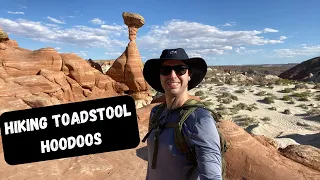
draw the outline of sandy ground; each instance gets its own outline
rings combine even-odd
[[[314,108],[320,110],[320,101],[313,98],[320,95],[320,91],[312,88],[311,84],[309,89],[293,90],[296,93],[300,93],[309,90],[312,96],[308,101],[299,101],[294,98],[295,104],[291,104],[281,99],[285,95],[291,95],[292,93],[286,93],[278,92],[286,88],[294,88],[295,85],[282,86],[274,85],[273,89],[257,86],[259,85],[249,86],[242,86],[225,84],[222,86],[218,86],[215,84],[202,84],[189,92],[193,95],[198,91],[203,91],[204,93],[203,97],[207,97],[202,100],[205,101],[209,101],[213,103],[210,107],[216,110],[222,103],[227,109],[241,102],[247,105],[256,104],[257,109],[253,111],[245,110],[241,110],[234,114],[223,115],[224,118],[233,121],[244,128],[249,132],[253,134],[266,136],[277,141],[279,146],[283,148],[291,144],[308,144],[320,148],[320,115],[306,115],[307,110],[297,106],[304,103],[308,109]],[[238,100],[234,100],[229,104],[219,102],[217,97],[224,92],[228,92],[238,97]],[[261,101],[266,96],[258,96],[257,93],[265,90],[266,93],[270,93],[277,97],[278,97],[273,104],[267,104]],[[242,125],[238,118],[243,117],[251,117],[256,121],[246,124],[248,125]],[[285,109],[289,109],[292,114],[285,114],[283,113]],[[244,93],[236,93],[235,90],[244,89]],[[266,117],[271,119],[268,121],[262,121]],[[275,107],[277,110],[270,110],[269,107]]]

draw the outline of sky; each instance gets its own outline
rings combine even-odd
[[[177,0],[172,1],[166,0],[159,1],[151,0],[122,1],[96,0],[87,1],[81,0],[64,1],[60,0],[49,1],[39,0],[0,0],[0,28],[7,32],[10,39],[16,40],[20,47],[32,50],[48,47],[54,48],[60,53],[75,53],[85,59],[102,60],[115,59],[122,54],[129,42],[128,33],[128,28],[124,23],[122,16],[123,12],[137,13],[144,17],[146,23],[138,30],[136,43],[143,62],[152,58],[159,58],[163,49],[178,48],[184,48],[190,57],[201,57],[205,59],[208,65],[234,65],[299,63],[320,55],[320,12],[318,8],[320,4],[320,0],[270,0],[266,1],[258,0],[199,0],[195,1]]]

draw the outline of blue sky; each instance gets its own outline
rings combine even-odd
[[[9,38],[17,41],[20,47],[32,50],[48,47],[53,47],[59,52],[64,53],[73,52],[85,59],[116,59],[124,50],[129,41],[127,29],[123,22],[122,13],[127,12],[137,13],[145,17],[145,25],[139,29],[136,41],[143,61],[159,57],[163,49],[180,47],[185,48],[190,57],[202,56],[209,65],[234,65],[259,64],[298,63],[320,55],[320,10],[320,0],[271,0],[267,1],[247,0],[226,0],[222,1],[212,0],[185,1],[179,0],[171,1],[167,0],[159,1],[118,1],[96,0],[87,1],[79,0],[67,1],[57,0],[53,1],[33,0],[0,0],[0,27],[9,34]]]

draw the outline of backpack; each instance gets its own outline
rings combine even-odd
[[[181,119],[175,123],[166,123],[162,125],[158,122],[162,121],[159,118],[166,105],[165,103],[158,105],[157,110],[151,118],[149,123],[148,132],[143,139],[142,142],[145,142],[148,137],[153,129],[155,129],[155,139],[154,137],[155,143],[154,152],[151,166],[154,170],[156,162],[158,146],[158,137],[161,131],[165,128],[174,128],[174,140],[177,148],[180,153],[184,154],[188,161],[192,162],[193,166],[188,173],[188,177],[190,177],[193,171],[197,166],[196,155],[194,149],[189,146],[182,133],[182,126],[185,121],[189,116],[193,112],[198,108],[203,108],[211,112],[212,116],[216,122],[220,122],[221,118],[221,115],[212,110],[208,108],[201,102],[197,100],[193,99],[189,99],[182,107],[172,110],[175,111],[180,111],[180,115]],[[222,178],[225,179],[226,173],[226,165],[224,155],[227,150],[227,145],[225,139],[219,129],[217,128],[218,133],[220,137],[220,148],[222,164]]]

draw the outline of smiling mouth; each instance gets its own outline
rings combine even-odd
[[[179,84],[179,82],[167,82],[167,85],[171,88],[176,88]]]

